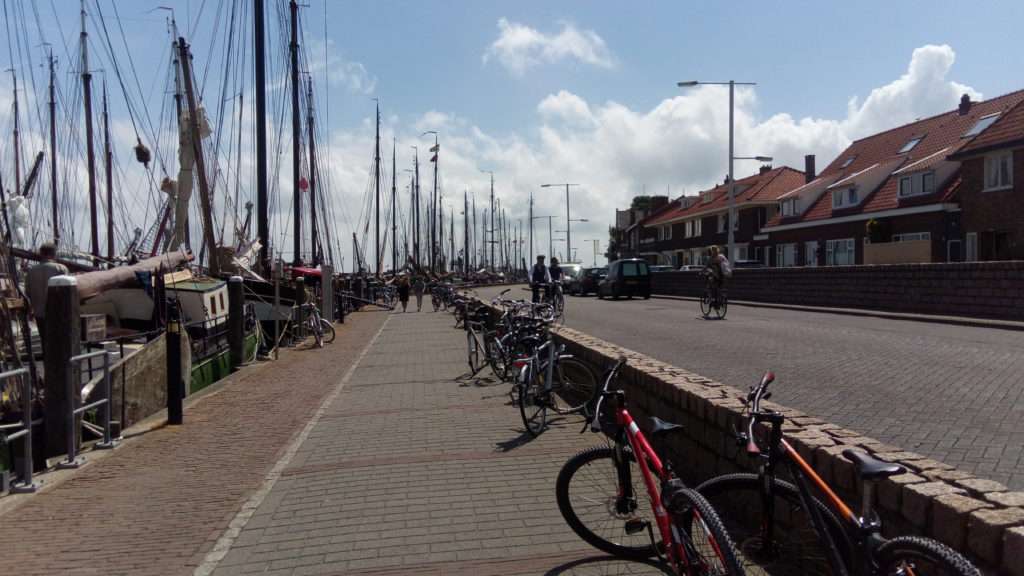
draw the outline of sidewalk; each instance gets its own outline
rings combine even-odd
[[[89,574],[193,574],[251,493],[255,491],[293,438],[305,425],[386,320],[385,312],[367,312],[350,315],[345,325],[339,325],[336,342],[322,350],[298,349],[283,351],[278,362],[261,363],[230,376],[217,390],[186,409],[184,426],[159,428],[127,441],[103,459],[96,458],[58,485],[45,484],[39,494],[12,496],[0,518],[0,541],[4,542],[4,573],[24,575]]]

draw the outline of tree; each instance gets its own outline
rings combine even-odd
[[[651,201],[652,197],[648,195],[642,195],[633,197],[630,209],[633,210],[648,210],[651,205]]]
[[[609,227],[609,240],[607,244],[607,248],[604,254],[609,263],[616,260],[621,252],[621,240],[618,235],[615,227]]]

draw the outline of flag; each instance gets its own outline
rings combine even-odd
[[[434,152],[434,153],[438,152],[439,148],[439,144],[436,144],[430,148],[430,152]]]
[[[436,162],[437,160],[437,154],[435,154],[431,157],[430,162]]]
[[[299,182],[299,189],[302,191],[307,191],[309,187],[309,183],[307,179],[304,177],[300,177]]]

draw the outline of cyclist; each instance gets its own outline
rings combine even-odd
[[[562,282],[563,276],[563,272],[556,257],[552,257],[549,271],[551,285],[548,286],[546,292],[546,299],[549,303],[553,301],[555,287],[554,284]]]
[[[718,245],[712,245],[709,250],[710,256],[708,261],[705,266],[704,271],[712,288],[713,300],[713,305],[718,306],[720,292],[727,280],[732,274],[731,266],[727,257],[721,253]]]
[[[542,285],[551,284],[551,275],[547,266],[545,266],[545,255],[537,255],[536,264],[532,267],[530,275],[530,282],[532,293],[532,303],[540,303],[540,289]]]

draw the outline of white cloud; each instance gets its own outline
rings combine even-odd
[[[485,65],[493,56],[514,75],[521,75],[529,68],[542,63],[553,63],[567,58],[599,67],[608,68],[614,67],[614,60],[603,39],[594,30],[581,30],[571,23],[563,23],[562,28],[557,34],[549,35],[528,26],[503,19],[498,20],[499,36],[482,56]]]
[[[325,47],[323,40],[312,40],[310,46],[310,72],[317,77],[326,76],[328,83],[332,86],[340,86],[355,94],[371,94],[376,90],[377,78],[369,73],[362,63],[350,60],[339,52],[333,40],[328,39],[326,43],[326,63],[324,59]]]

